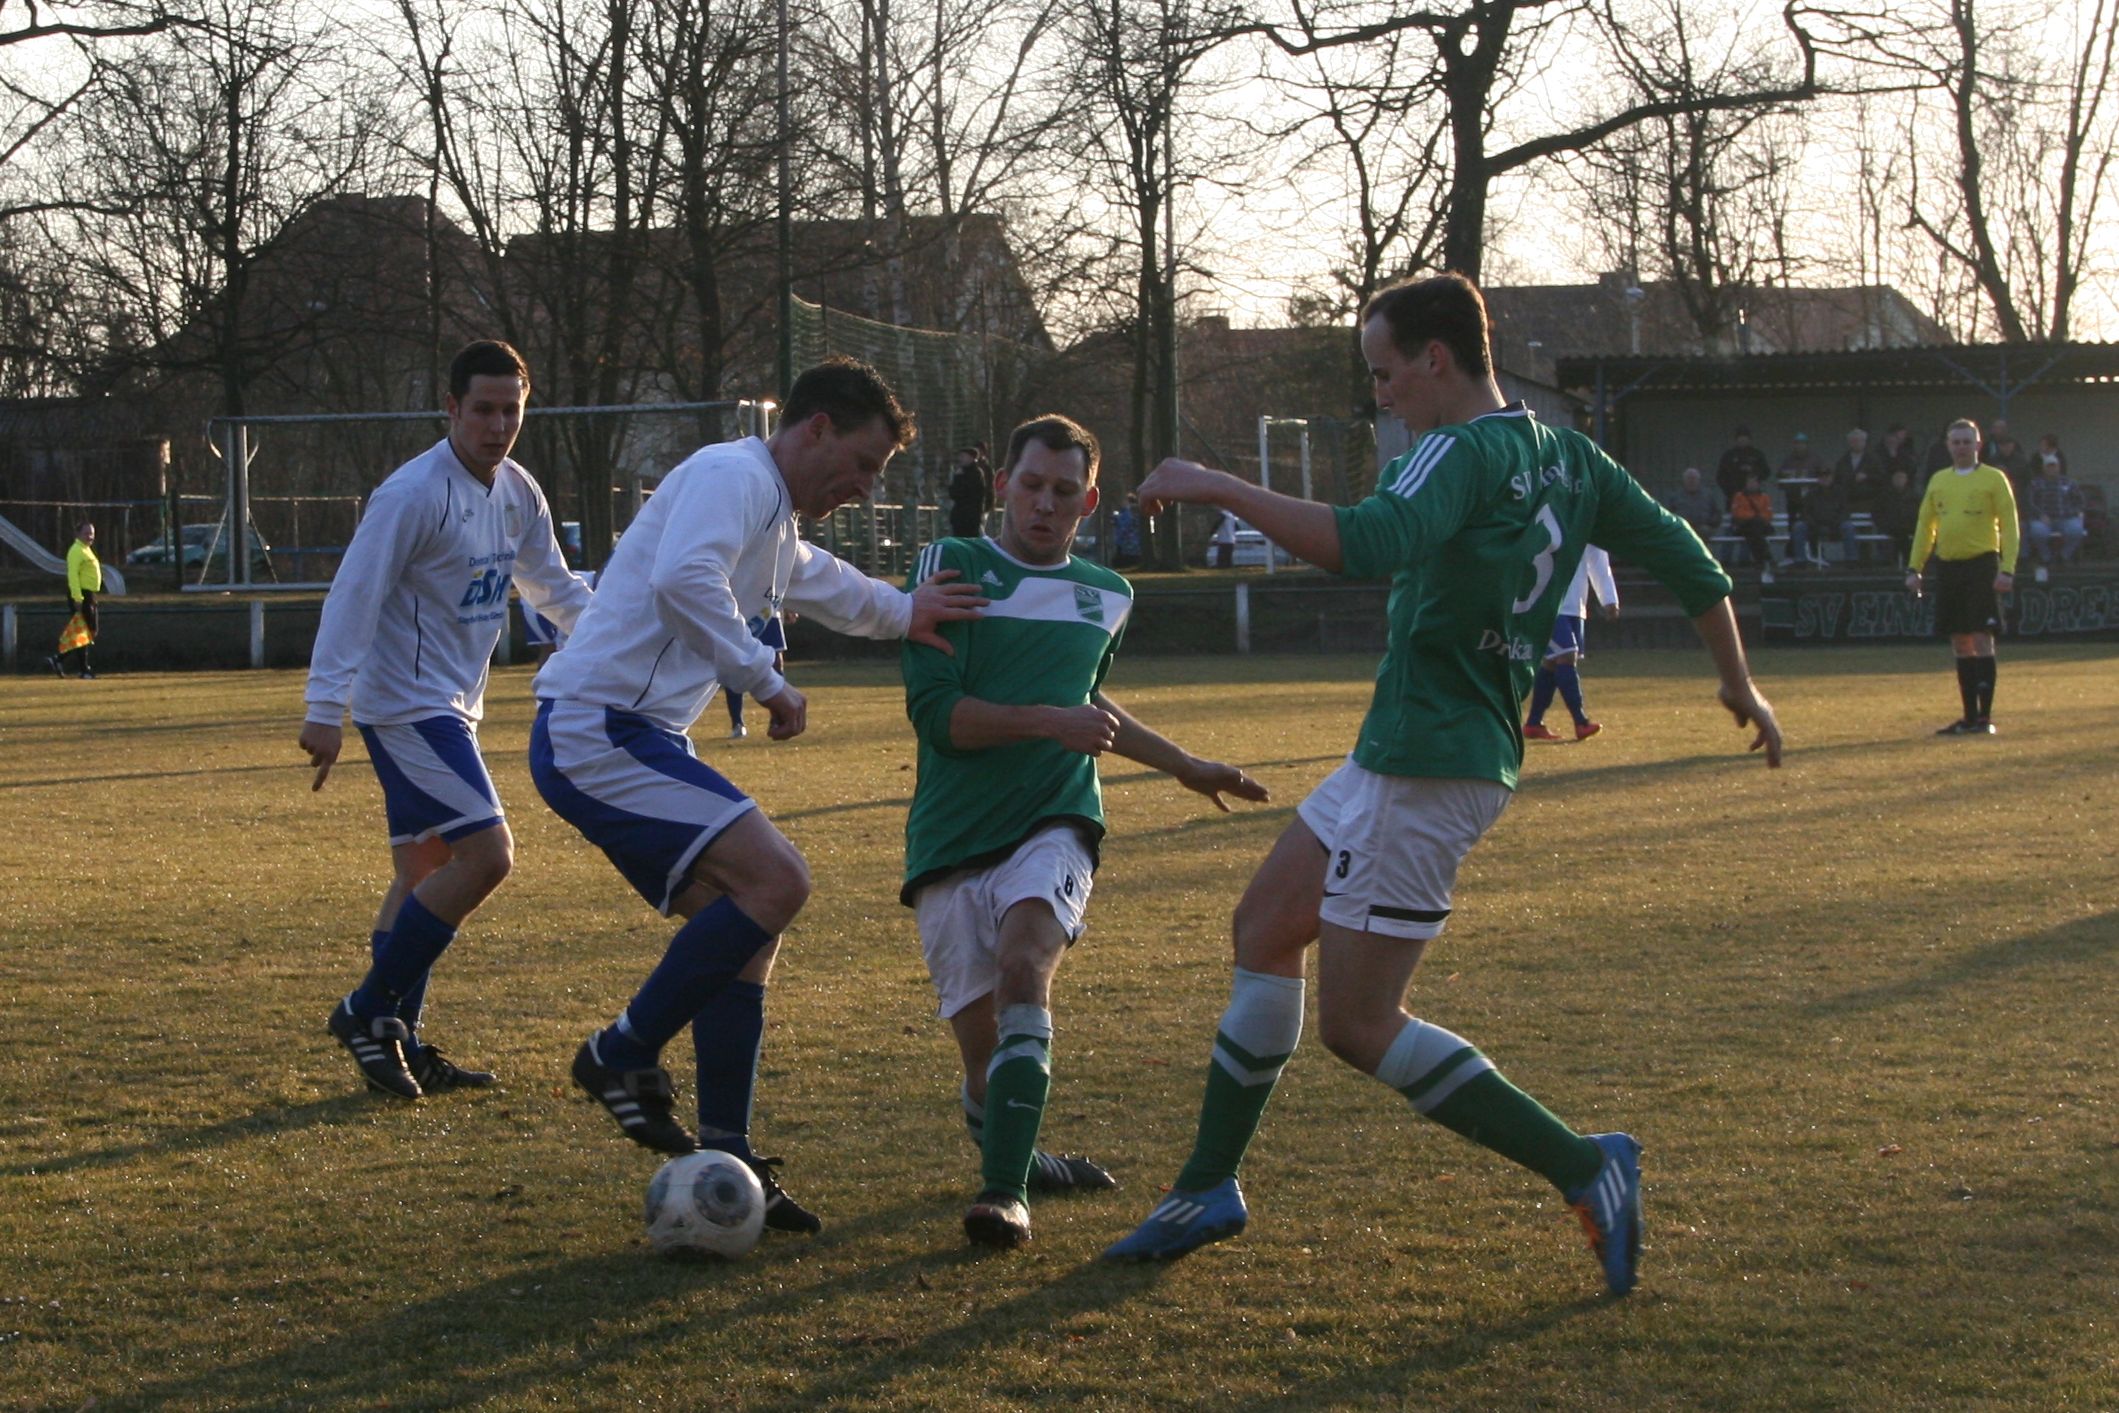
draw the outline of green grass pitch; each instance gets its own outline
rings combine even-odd
[[[528,671],[497,673],[485,742],[520,842],[516,874],[467,929],[436,978],[429,1030],[458,1056],[502,1071],[503,1090],[405,1105],[365,1094],[322,1020],[359,973],[386,866],[378,794],[358,748],[319,795],[294,745],[302,679],[286,672],[9,681],[0,695],[0,1407],[130,1409],[370,1408],[1117,1409],[2119,1408],[2119,650],[2004,645],[1995,739],[1934,740],[1957,700],[1943,647],[1762,653],[1755,665],[1790,737],[1787,767],[1770,774],[1716,707],[1703,654],[1596,653],[1585,675],[1601,738],[1532,750],[1520,795],[1460,878],[1456,917],[1415,978],[1412,1009],[1473,1039],[1514,1079],[1583,1130],[1625,1126],[1644,1140],[1648,1231],[1641,1289],[1614,1303],[1555,1193],[1433,1125],[1305,1037],[1245,1168],[1254,1221],[1245,1237],[1164,1269],[1104,1269],[1091,1258],[1144,1215],[1185,1154],[1213,1024],[1227,993],[1227,914],[1257,858],[1351,741],[1373,663],[1351,658],[1122,660],[1112,692],[1184,744],[1253,767],[1275,799],[1231,816],[1119,759],[1106,770],[1112,831],[1086,937],[1060,974],[1048,1144],[1107,1162],[1122,1191],[1036,1205],[1037,1241],[1017,1254],[973,1254],[958,1227],[977,1172],[955,1108],[955,1060],[894,890],[913,749],[888,665],[796,665],[813,728],[797,743],[721,742],[718,705],[701,722],[702,753],[756,795],[812,862],[818,891],[789,937],[773,987],[756,1137],[828,1228],[717,1266],[653,1259],[638,1228],[652,1158],[568,1089],[566,1062],[657,957],[669,931],[537,797],[525,774]]]

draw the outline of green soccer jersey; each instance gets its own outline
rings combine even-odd
[[[1522,756],[1522,705],[1563,596],[1589,543],[1646,569],[1675,593],[1687,614],[1697,616],[1730,594],[1731,582],[1688,524],[1663,508],[1593,442],[1577,432],[1546,427],[1518,403],[1467,422],[1435,429],[1384,470],[1378,492],[1356,506],[1337,510],[1345,576],[1390,579],[1387,649],[1353,756],[1358,765],[1386,775],[1490,779],[1514,788]]]
[[[1075,557],[1051,568],[1028,565],[1011,557],[989,538],[948,538],[927,545],[916,562],[908,588],[941,569],[952,569],[990,600],[980,619],[943,623],[938,630],[955,648],[955,656],[908,642],[901,651],[907,706],[918,740],[918,777],[906,828],[906,866],[901,898],[909,906],[918,887],[952,870],[1002,859],[1043,823],[1065,819],[1081,824],[1093,852],[1105,829],[1096,760],[1044,738],[979,750],[959,750],[950,739],[950,719],[957,702],[967,696],[998,704],[1073,707],[1088,704],[1104,679],[1132,606],[1132,587],[1117,573]]]

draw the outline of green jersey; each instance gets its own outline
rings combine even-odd
[[[1366,769],[1390,775],[1487,779],[1514,788],[1522,756],[1522,702],[1585,547],[1592,543],[1647,570],[1675,593],[1687,614],[1697,616],[1728,595],[1732,583],[1687,523],[1668,512],[1593,442],[1577,432],[1545,427],[1518,403],[1470,421],[1433,430],[1384,470],[1376,495],[1337,512],[1345,576],[1390,579],[1387,649],[1352,758]]]
[[[956,655],[908,642],[901,651],[908,712],[918,739],[918,777],[906,828],[906,868],[901,900],[910,906],[916,889],[949,871],[999,860],[1045,823],[1064,819],[1081,826],[1093,856],[1105,829],[1095,759],[1045,738],[978,750],[959,750],[951,741],[950,720],[957,702],[967,696],[996,704],[1076,707],[1088,704],[1105,677],[1132,606],[1132,587],[1115,572],[1077,558],[1049,568],[1024,564],[987,538],[947,538],[926,546],[917,561],[907,587],[946,567],[991,600],[979,619],[940,624]]]

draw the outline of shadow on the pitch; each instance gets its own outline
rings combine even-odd
[[[2033,968],[2065,967],[2100,960],[2119,950],[2119,911],[2109,911],[2035,934],[2003,938],[1949,957],[1922,972],[1820,999],[1800,1008],[1800,1015],[1822,1019],[1928,1001],[1970,987],[2002,981]]]
[[[298,761],[265,765],[237,765],[191,769],[171,769],[98,775],[74,775],[0,782],[0,791],[31,788],[74,787],[88,784],[170,780],[189,777],[204,777],[256,773],[281,774],[292,780],[301,772],[301,784],[306,788],[310,767]]]
[[[295,1105],[277,1105],[202,1127],[175,1129],[148,1140],[46,1158],[31,1157],[0,1165],[0,1178],[91,1171],[121,1166],[138,1160],[170,1156],[343,1122],[373,1104],[396,1102],[360,1091]]]

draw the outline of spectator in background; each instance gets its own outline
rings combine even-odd
[[[89,653],[98,632],[97,595],[102,591],[102,574],[99,561],[93,550],[96,533],[93,523],[83,518],[76,526],[76,536],[66,555],[70,616],[62,630],[55,653],[47,658],[47,664],[57,676],[65,678],[64,660],[69,657],[77,658],[77,677],[86,680],[96,679]]]
[[[1793,435],[1791,449],[1780,465],[1777,474],[1779,478],[1815,478],[1824,466],[1822,459],[1811,447],[1807,433],[1799,431]]]
[[[1795,563],[1823,565],[1822,546],[1830,538],[1840,538],[1843,548],[1843,564],[1858,562],[1858,543],[1850,515],[1848,494],[1834,467],[1825,467],[1818,473],[1815,484],[1804,489],[1798,512],[1790,521],[1791,555]]]
[[[991,471],[980,447],[966,445],[955,452],[956,466],[949,483],[951,535],[962,538],[975,538],[983,533],[984,520],[993,503],[993,484]]]
[[[1691,525],[1703,542],[1711,540],[1723,521],[1723,507],[1720,498],[1704,488],[1700,471],[1695,467],[1688,467],[1683,471],[1681,488],[1669,496],[1667,503],[1670,510]]]
[[[1982,462],[2000,469],[2008,478],[2012,491],[2019,500],[2023,499],[2035,474],[2035,461],[2013,435],[2005,418],[1997,418],[1991,427],[1982,451]]]
[[[2067,475],[2068,463],[2056,433],[2049,432],[2042,435],[2033,469],[2037,474],[2043,474],[2043,468],[2049,464],[2057,463],[2063,476]]]
[[[1114,568],[1129,568],[1139,564],[1142,554],[1142,527],[1137,493],[1128,493],[1122,506],[1112,518],[1113,556],[1110,562]]]
[[[1835,478],[1845,498],[1848,513],[1872,514],[1886,484],[1887,474],[1881,455],[1869,450],[1869,434],[1865,429],[1855,428],[1846,433],[1845,450],[1833,467]]]
[[[1730,506],[1730,523],[1732,531],[1744,541],[1751,560],[1761,567],[1761,583],[1773,583],[1773,560],[1768,540],[1773,527],[1773,511],[1770,498],[1763,489],[1761,474],[1752,470]]]
[[[1909,554],[1922,500],[1922,488],[1915,480],[1913,473],[1905,467],[1896,467],[1891,471],[1889,481],[1874,513],[1874,522],[1879,532],[1891,536],[1895,547],[1895,562],[1903,566]]]
[[[1723,452],[1718,463],[1717,480],[1725,505],[1733,506],[1735,497],[1745,489],[1747,478],[1755,474],[1761,486],[1771,475],[1771,468],[1763,453],[1753,446],[1749,426],[1737,425],[1733,432],[1734,443]]]
[[[1233,568],[1233,554],[1236,540],[1237,518],[1233,511],[1223,510],[1211,537],[1211,562],[1214,567],[1224,569]]]
[[[2072,564],[2086,536],[2085,521],[2086,502],[2082,490],[2068,477],[2054,437],[2047,434],[2054,450],[2041,453],[2040,472],[2028,485],[2026,535],[2036,562],[2034,578],[2045,583],[2053,558],[2053,539],[2060,538],[2059,560]]]
[[[1894,423],[1887,429],[1881,452],[1883,481],[1888,486],[1892,472],[1904,469],[1910,481],[1919,471],[1918,451],[1906,423]]]

